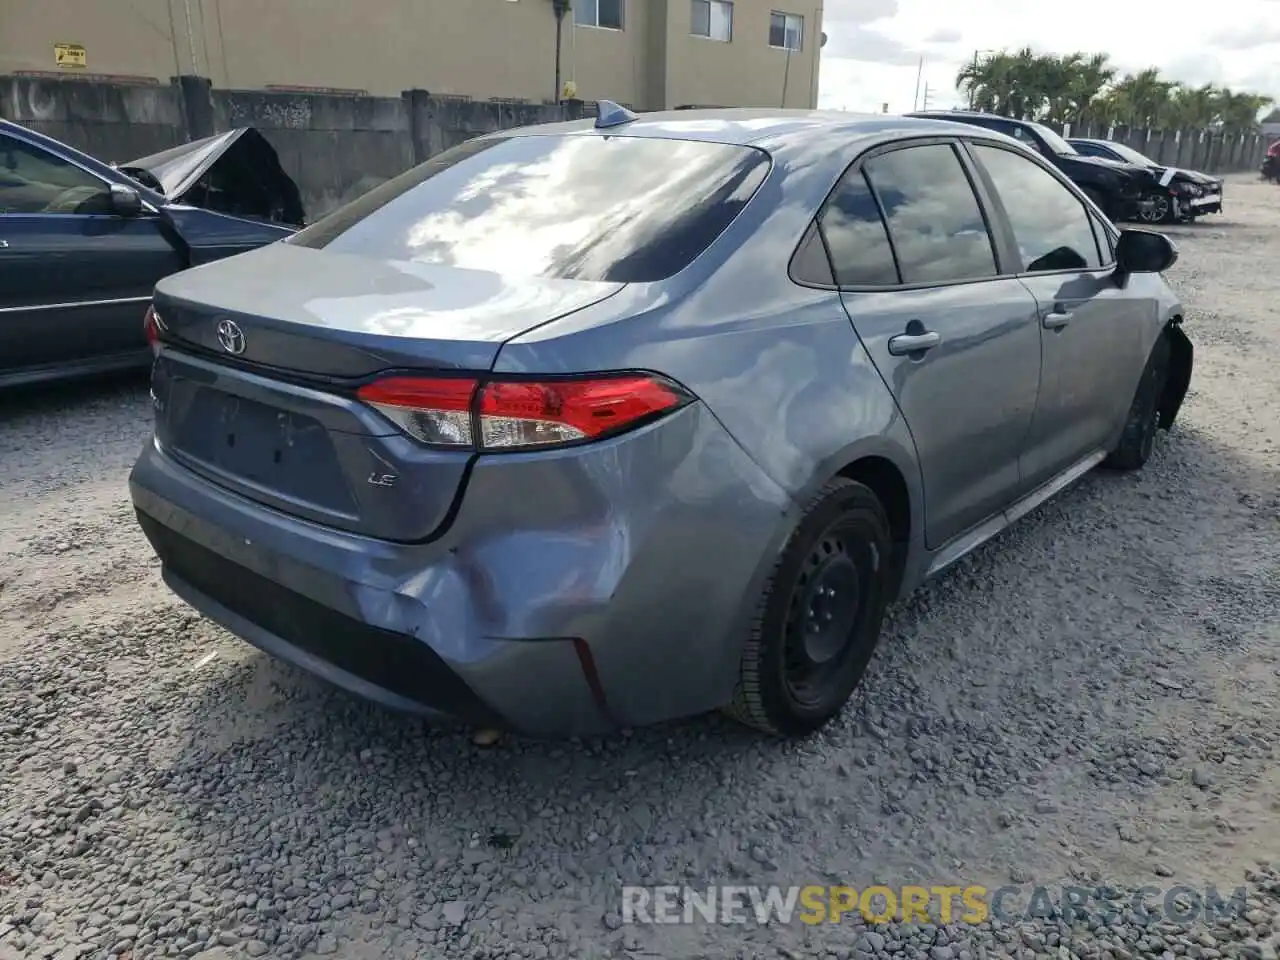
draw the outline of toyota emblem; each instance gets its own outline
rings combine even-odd
[[[226,352],[235,355],[239,355],[243,353],[246,347],[246,338],[240,327],[233,321],[229,319],[222,319],[217,326],[217,334],[218,342]]]

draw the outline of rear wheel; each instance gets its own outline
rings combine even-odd
[[[1166,336],[1161,335],[1151,353],[1134,397],[1120,442],[1108,456],[1104,464],[1114,469],[1126,471],[1137,470],[1144,466],[1153,453],[1161,415],[1161,403],[1168,375],[1170,359],[1170,345]]]
[[[743,650],[738,683],[728,713],[739,721],[769,733],[798,738],[819,729],[840,712],[865,673],[879,637],[891,576],[892,534],[886,512],[875,494],[863,484],[838,477],[816,494],[782,552],[761,598],[754,623]]]

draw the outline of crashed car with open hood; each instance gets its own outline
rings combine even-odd
[[[970,111],[934,111],[909,112],[908,117],[942,119],[976,126],[1002,133],[1013,138],[1048,161],[1080,188],[1106,216],[1114,221],[1146,219],[1150,204],[1150,196],[1156,178],[1145,166],[1085,156],[1054,130],[1038,122]]]
[[[158,280],[190,267],[257,248],[291,235],[304,218],[298,191],[264,137],[252,129],[235,130],[114,167],[47,136],[0,119],[0,267],[6,280],[0,287],[0,387],[147,367],[151,359],[143,328],[143,315]]]
[[[180,203],[228,214],[266,220],[296,227],[304,226],[304,212],[297,186],[284,170],[274,149],[262,134],[252,127],[243,127],[180,145],[118,166],[120,170],[151,189],[160,191],[172,203]]]
[[[1223,179],[1203,172],[1162,165],[1128,145],[1115,141],[1085,138],[1072,138],[1068,142],[1081,154],[1110,162],[1139,166],[1147,169],[1155,181],[1148,191],[1150,202],[1139,214],[1140,219],[1153,223],[1186,222],[1206,213],[1221,213],[1223,208]]]

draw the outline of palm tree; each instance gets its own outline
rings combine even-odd
[[[1210,127],[1218,118],[1220,91],[1209,83],[1195,88],[1179,85],[1172,90],[1164,117],[1168,126],[1177,129],[1193,129]]]
[[[1119,120],[1130,126],[1159,127],[1164,116],[1168,111],[1171,92],[1177,84],[1162,79],[1157,68],[1149,68],[1134,75],[1128,75],[1111,86],[1109,94],[1116,106]]]
[[[1040,119],[1053,123],[1091,124],[1097,128],[1117,124],[1153,128],[1203,129],[1214,127],[1230,132],[1244,132],[1256,129],[1258,113],[1273,102],[1270,97],[1205,85],[1191,88],[1166,79],[1154,67],[1118,78],[1107,54],[1077,52],[1060,56],[1037,54],[1028,47],[1015,51],[987,52],[959,69],[955,85],[965,93],[974,109],[1020,119]]]
[[[1065,119],[1075,122],[1087,122],[1092,120],[1091,111],[1094,104],[1114,78],[1117,70],[1110,66],[1108,54],[1102,53],[1092,55],[1077,64],[1071,80],[1070,95],[1073,113]],[[1084,56],[1077,53],[1075,57]]]
[[[1235,92],[1224,89],[1218,92],[1217,105],[1218,120],[1224,131],[1232,133],[1241,133],[1253,131],[1257,128],[1259,115],[1263,109],[1269,106],[1274,102],[1271,97],[1247,92]]]
[[[1012,88],[1011,59],[1008,54],[1002,52],[984,54],[962,68],[956,78],[957,87],[964,91],[974,109],[984,112],[1004,114],[1004,108]]]

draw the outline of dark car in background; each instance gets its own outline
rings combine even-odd
[[[1156,185],[1156,179],[1146,166],[1128,163],[1120,163],[1082,155],[1066,140],[1050,128],[1040,123],[981,113],[962,111],[927,111],[907,114],[912,117],[946,120],[990,129],[1010,136],[1041,155],[1071,180],[1113,221],[1143,219],[1150,206],[1149,199]]]
[[[143,329],[143,315],[155,284],[165,276],[193,266],[253,249],[290,235],[303,218],[297,190],[260,134],[235,131],[116,167],[14,123],[0,119],[0,286],[0,387],[142,368],[151,360]]]
[[[1072,138],[1067,141],[1082,155],[1110,161],[1146,167],[1156,177],[1156,188],[1150,195],[1151,202],[1140,213],[1141,219],[1154,223],[1188,222],[1203,214],[1220,213],[1223,207],[1223,179],[1205,173],[1162,165],[1129,146],[1115,141],[1086,138]]]

